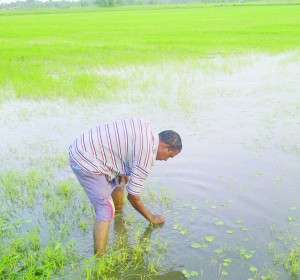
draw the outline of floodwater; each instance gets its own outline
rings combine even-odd
[[[191,279],[257,279],[271,271],[276,271],[281,279],[292,279],[281,265],[273,266],[274,255],[269,250],[271,245],[275,245],[279,253],[288,254],[290,248],[299,246],[300,238],[300,171],[300,61],[292,52],[272,56],[260,55],[240,57],[213,61],[213,67],[187,63],[183,65],[164,65],[161,72],[154,75],[155,68],[143,68],[144,75],[151,71],[151,79],[156,79],[156,86],[148,87],[145,94],[146,101],[134,101],[130,99],[130,88],[126,88],[128,100],[121,97],[112,103],[67,102],[63,100],[37,102],[14,100],[4,102],[0,105],[1,115],[0,124],[2,171],[13,169],[27,170],[31,159],[42,160],[49,152],[67,156],[68,144],[81,132],[95,125],[117,119],[138,116],[148,121],[156,132],[170,128],[182,135],[183,149],[180,155],[165,162],[156,162],[145,188],[152,188],[155,192],[164,187],[170,195],[176,197],[170,209],[161,206],[157,211],[162,211],[166,218],[165,224],[149,233],[168,241],[167,254],[160,260],[166,271],[156,279],[185,279],[183,270],[198,272]],[[92,235],[90,230],[84,234],[75,231],[73,238],[79,243],[78,250],[88,257],[92,255]],[[54,172],[58,178],[70,177],[75,179],[70,169],[66,166]],[[162,101],[147,97],[161,95],[166,99]],[[32,218],[36,213],[23,212]],[[180,88],[180,95],[175,89]]]

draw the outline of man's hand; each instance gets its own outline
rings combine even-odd
[[[163,215],[152,215],[152,216],[149,220],[150,223],[153,224],[160,224],[164,223],[165,219]]]
[[[119,178],[119,185],[123,185],[121,186],[125,185],[126,186],[127,185],[129,180],[129,176],[124,175],[120,175]]]
[[[156,225],[162,224],[165,220],[164,216],[162,215],[156,215],[152,214],[147,208],[146,209],[142,202],[140,196],[135,196],[128,193],[128,199],[132,206],[141,214],[152,224],[158,224]]]

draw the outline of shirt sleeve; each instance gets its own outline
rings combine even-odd
[[[137,165],[134,165],[132,169],[130,175],[130,179],[127,188],[126,188],[128,192],[129,193],[133,195],[140,195],[141,189],[144,183],[144,182],[149,174],[149,172]]]

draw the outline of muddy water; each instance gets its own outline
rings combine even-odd
[[[153,231],[163,239],[169,241],[168,254],[162,261],[168,272],[158,279],[183,279],[182,269],[198,272],[194,279],[220,279],[228,273],[227,279],[246,279],[265,275],[266,269],[275,270],[280,274],[280,279],[290,279],[281,266],[272,266],[273,256],[269,251],[268,245],[275,244],[280,252],[288,252],[291,247],[299,246],[300,218],[300,141],[300,64],[291,53],[274,56],[259,55],[245,58],[249,63],[233,63],[230,70],[215,66],[222,65],[227,61],[214,61],[214,69],[205,69],[196,63],[173,67],[162,73],[166,78],[164,87],[149,88],[147,94],[159,95],[159,90],[173,90],[174,95],[169,103],[165,100],[163,108],[153,99],[136,102],[128,102],[121,98],[110,104],[79,102],[70,103],[63,100],[38,102],[13,100],[1,103],[0,145],[3,171],[13,169],[25,170],[30,164],[30,159],[42,160],[48,152],[67,156],[67,147],[74,137],[91,126],[116,119],[137,116],[149,121],[154,130],[173,129],[181,134],[183,141],[183,150],[180,155],[166,162],[156,162],[147,185],[157,191],[163,186],[177,198],[171,210],[165,210],[166,222],[163,227]],[[74,236],[80,244],[79,249],[86,256],[92,255],[92,243],[91,234],[82,235],[78,232]],[[60,178],[74,176],[66,166],[55,174]],[[176,85],[186,93],[184,103],[179,105],[181,98],[176,99]],[[213,242],[204,241],[205,236],[215,237]],[[253,256],[247,259],[242,256],[245,251]],[[224,264],[224,259],[232,259],[229,265]],[[249,271],[252,266],[258,269],[257,273]],[[200,248],[192,248],[193,243],[200,244]],[[215,249],[222,249],[222,253],[216,253]]]

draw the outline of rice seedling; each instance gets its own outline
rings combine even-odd
[[[172,209],[172,206],[176,200],[175,196],[170,193],[167,189],[166,187],[163,187],[158,190],[159,191],[155,191],[151,188],[152,184],[153,183],[148,184],[146,183],[147,188],[145,188],[145,190],[142,194],[143,199],[154,208],[157,209],[165,209],[169,210]]]
[[[0,207],[1,212],[0,221],[0,237],[3,238],[11,235],[14,230],[14,227],[11,222],[11,218],[13,217],[12,212],[12,207],[7,207],[3,204],[1,204]]]
[[[4,174],[0,177],[0,181],[3,198],[4,200],[9,202],[13,205],[20,207],[26,206],[33,207],[40,192],[41,188],[48,185],[49,181],[48,173],[43,172],[39,172],[33,169],[24,174],[19,173],[21,172],[15,171],[9,171]]]
[[[1,248],[0,274],[2,279],[17,279],[21,278],[26,279],[49,279],[53,275],[61,273],[68,262],[74,257],[72,245],[68,245],[64,246],[59,240],[53,239],[46,245],[43,244],[38,228],[36,226],[25,234],[15,234],[13,239],[7,240],[6,245],[2,245]]]
[[[293,248],[291,248],[289,254],[287,255],[282,254],[279,256],[281,260],[282,264],[286,270],[290,273],[293,278],[298,279],[296,278],[300,276],[300,249],[297,247]]]
[[[124,279],[130,278],[131,279],[140,279],[134,276],[136,275],[140,275],[141,271],[145,278],[146,277],[152,277],[161,273],[164,269],[160,264],[160,260],[166,249],[166,245],[161,242],[156,235],[155,239],[150,238],[151,233],[153,230],[153,225],[147,228],[143,234],[139,230],[130,228],[129,224],[125,223],[126,230],[123,228],[122,234],[115,236],[114,243],[110,245],[107,252],[100,260],[93,258],[86,259],[83,263],[83,273],[82,277],[86,279],[101,279],[120,279],[120,277]],[[134,239],[130,241],[129,233],[134,229]]]
[[[261,276],[260,275],[261,279],[262,280],[278,280],[279,278],[278,273],[275,271],[271,270],[267,270],[267,272],[263,272]]]

